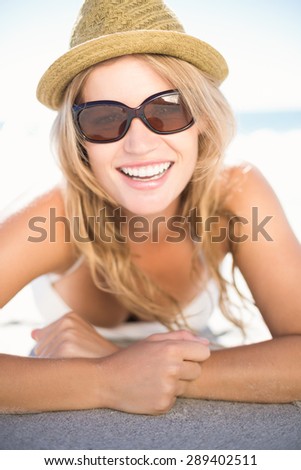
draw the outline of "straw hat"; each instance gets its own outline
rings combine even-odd
[[[43,76],[38,85],[37,94],[38,99],[49,108],[56,109],[60,107],[66,87],[77,74],[90,66],[108,59],[135,53],[148,53],[169,55],[187,61],[213,77],[219,82],[223,81],[228,73],[227,65],[224,59],[216,50],[206,43],[186,34],[182,26],[171,10],[165,6],[161,0],[85,0],[83,4],[73,30],[70,45],[70,50],[53,63]]]

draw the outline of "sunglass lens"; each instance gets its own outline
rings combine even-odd
[[[144,107],[144,114],[149,124],[155,131],[162,132],[171,132],[178,131],[185,128],[189,124],[192,122],[192,116],[188,109],[183,102],[179,94],[172,94],[159,97],[153,100]]]
[[[79,125],[84,135],[90,140],[101,142],[113,140],[119,138],[124,131],[127,121],[127,116],[126,111],[122,108],[117,106],[99,105],[89,107],[82,110],[79,115]]]

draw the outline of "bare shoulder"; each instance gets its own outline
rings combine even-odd
[[[220,183],[224,201],[223,201],[225,209],[238,215],[241,210],[243,211],[249,206],[259,201],[262,203],[266,199],[277,199],[276,195],[271,186],[259,169],[247,162],[242,163],[242,164],[225,168],[221,174]]]
[[[292,230],[279,200],[273,189],[267,180],[257,168],[246,163],[246,164],[226,169],[222,175],[222,191],[225,209],[236,216],[238,231],[232,229],[228,231],[228,235],[231,239],[232,251],[235,262],[245,279],[253,295],[256,304],[260,310],[273,335],[301,333],[301,297],[299,293],[299,279],[301,267],[301,250],[299,241]]]
[[[50,190],[37,196],[16,209],[16,210],[1,218],[1,223],[0,228],[4,231],[12,230],[19,231],[24,235],[30,236],[31,227],[38,222],[47,229],[51,222],[51,216],[61,217],[65,217],[65,208],[62,190],[58,185]]]
[[[251,216],[251,208],[254,202],[254,193],[262,185],[267,185],[258,169],[246,162],[239,165],[224,167],[219,175],[217,182],[217,190],[219,201],[219,215],[218,230],[219,238],[223,240],[220,247],[223,257],[228,253],[232,251],[231,240],[231,222],[235,217]],[[224,234],[223,238],[220,234]]]
[[[63,221],[65,217],[64,199],[61,188],[57,186],[46,193],[39,196],[13,214],[1,221],[0,230],[0,266],[1,284],[0,305],[4,305],[16,293],[33,279],[47,272],[60,272],[68,268],[74,260],[74,250],[68,238],[68,226]]]
[[[264,219],[266,230],[262,232],[263,236],[261,242],[279,241],[286,237],[288,241],[299,244],[290,227],[284,211],[280,202],[274,190],[269,182],[257,167],[248,163],[245,163],[238,166],[233,166],[225,169],[221,176],[221,191],[224,209],[231,214],[240,217],[240,223],[242,228],[246,231],[256,232],[256,225]],[[267,227],[269,233],[267,234]]]

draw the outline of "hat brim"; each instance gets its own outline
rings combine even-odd
[[[71,49],[52,64],[40,80],[37,90],[37,97],[41,103],[54,110],[59,109],[67,86],[77,74],[91,66],[106,60],[130,54],[146,53],[167,55],[187,61],[208,74],[221,83],[228,74],[228,68],[225,60],[219,52],[205,42],[184,33],[172,31],[137,30],[133,31],[116,33],[96,38],[81,44]]]

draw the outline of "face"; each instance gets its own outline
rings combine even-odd
[[[102,188],[127,212],[138,215],[151,216],[166,213],[175,213],[181,193],[191,178],[196,164],[198,149],[198,133],[195,125],[181,132],[167,135],[159,135],[147,128],[140,119],[134,118],[126,135],[120,141],[102,144],[86,142],[86,147],[91,167],[96,178]],[[147,98],[152,95],[173,88],[170,83],[162,78],[145,62],[130,56],[126,56],[98,65],[90,74],[85,84],[82,94],[82,102],[102,100],[112,100],[121,102],[131,107],[137,107]]]

